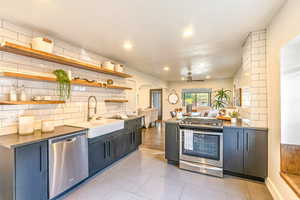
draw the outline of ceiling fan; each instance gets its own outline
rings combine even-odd
[[[186,79],[187,82],[191,82],[196,81],[202,82],[206,80],[202,79],[193,79],[192,74],[191,72],[188,72]]]

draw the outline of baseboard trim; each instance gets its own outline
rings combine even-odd
[[[267,187],[269,190],[274,200],[284,200],[284,199],[281,195],[272,181],[269,177],[268,177],[265,182]]]

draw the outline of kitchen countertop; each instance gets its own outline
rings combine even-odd
[[[54,128],[56,129],[52,132],[46,133],[41,133],[41,130],[35,130],[34,134],[23,136],[21,136],[17,134],[12,134],[1,136],[0,137],[0,145],[1,147],[10,148],[14,148],[28,144],[29,144],[46,140],[56,137],[66,135],[77,132],[86,130],[88,129],[69,126],[59,126]]]
[[[124,119],[123,119],[116,117],[111,117],[111,119],[118,119],[126,121],[137,119],[145,116],[143,115],[145,114],[140,114],[142,115],[129,115],[129,117]]]
[[[267,131],[269,129],[266,127],[255,127],[243,122],[240,120],[239,119],[237,123],[231,123],[231,121],[223,121],[223,127],[240,128],[254,129],[257,130]],[[176,118],[172,118],[165,121],[167,123],[178,123],[181,121]]]

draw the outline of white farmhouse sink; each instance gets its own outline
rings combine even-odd
[[[124,128],[124,120],[110,119],[100,119],[102,120],[98,120],[73,124],[69,124],[67,125],[84,128],[88,128],[88,138],[92,138],[107,134],[115,131],[120,130]]]

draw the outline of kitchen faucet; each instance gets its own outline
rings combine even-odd
[[[95,102],[94,109],[94,115],[98,114],[97,113],[97,100],[95,96],[89,96],[88,101],[88,113],[87,120],[90,121],[94,118],[90,115],[90,102],[93,98]]]

